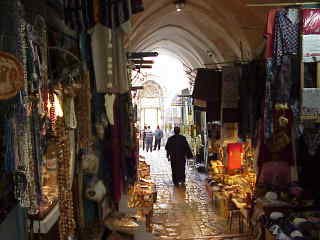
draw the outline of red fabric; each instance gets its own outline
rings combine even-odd
[[[258,168],[259,166],[258,175],[258,183],[262,184],[270,184],[281,185],[289,183],[291,181],[291,177],[290,166],[294,164],[293,155],[292,142],[283,148],[279,153],[273,154],[264,140],[264,129],[262,124],[260,135],[260,144],[258,160]],[[291,131],[293,120],[293,116],[292,112],[289,108],[288,110],[280,111],[274,110],[273,113],[274,130],[276,131],[280,128],[279,121],[279,117],[282,116],[286,117],[288,120],[288,125],[285,131],[287,135],[291,138]]]
[[[288,163],[286,162],[277,162],[271,161],[273,162],[267,162],[263,164],[259,177],[258,181],[261,185],[262,184],[285,185],[291,182],[291,176],[290,167]]]
[[[243,150],[243,144],[239,143],[231,143],[233,144],[228,144],[227,148],[228,158],[227,170],[241,169],[241,162],[242,158],[241,155],[244,151]]]
[[[304,35],[315,34],[320,34],[320,9],[304,9],[302,14],[303,20],[303,28],[302,30]]]
[[[118,97],[117,97],[114,104],[114,116],[115,124],[112,128],[112,181],[112,187],[113,199],[117,202],[119,202],[121,198],[123,182],[122,181],[121,166],[121,162],[120,141],[120,131],[119,120]]]
[[[265,58],[269,58],[272,57],[273,53],[273,43],[274,29],[274,25],[276,13],[281,9],[273,9],[269,11],[267,19],[266,31],[264,35],[266,39],[266,43]]]

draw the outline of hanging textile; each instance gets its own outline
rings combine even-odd
[[[222,98],[223,104],[223,108],[232,109],[237,109],[239,105],[239,93],[240,73],[240,69],[237,67],[227,67],[223,69],[222,76],[223,100]]]
[[[266,39],[266,45],[265,54],[265,58],[271,58],[273,54],[273,48],[274,30],[274,25],[277,12],[281,9],[272,9],[268,12],[266,29],[264,35],[264,36]]]
[[[299,13],[298,9],[283,9],[276,13],[276,16],[274,29],[273,52],[273,57],[275,62],[278,66],[282,64],[282,56],[287,55],[298,54],[299,44],[299,28],[300,22]]]
[[[144,11],[144,7],[143,0],[131,0],[132,12],[134,14],[140,13],[140,12]]]
[[[129,85],[127,67],[127,63],[126,52],[124,46],[124,32],[119,28],[115,28],[117,29],[113,29],[112,35],[113,41],[112,39],[113,45],[113,86],[116,91],[120,93],[125,93],[129,91]]]
[[[105,106],[107,117],[109,124],[113,125],[115,124],[114,117],[114,104],[116,96],[115,94],[106,94],[105,97]]]
[[[222,72],[214,69],[207,69],[201,68],[203,69],[198,69],[197,74],[195,79],[195,83],[192,96],[195,99],[197,99],[214,102],[217,101],[221,101],[221,92]]]
[[[291,167],[294,167],[295,162],[293,150],[292,128],[293,120],[293,114],[290,108],[286,106],[278,104],[275,108],[273,112],[273,119],[274,127],[273,134],[270,139],[267,140],[266,144],[261,141],[260,144],[260,151],[258,161],[259,172],[258,177],[258,182],[261,183],[279,185],[287,184],[292,181]]]
[[[121,126],[119,121],[120,115],[119,103],[119,98],[117,97],[115,101],[114,108],[114,115],[115,125],[111,127],[112,143],[112,156],[111,160],[112,172],[112,192],[113,198],[115,202],[119,202],[121,198],[122,189],[123,185],[123,179],[121,165],[121,161],[122,157],[121,152],[121,148],[118,146],[121,146]]]
[[[65,24],[68,26],[73,30],[77,32],[81,32],[85,30],[85,26],[83,10],[85,7],[82,2],[89,2],[91,1],[74,0],[70,1],[68,0],[64,0],[64,16]]]
[[[96,92],[101,93],[106,93],[109,89],[113,87],[112,79],[113,75],[113,68],[112,70],[113,61],[112,35],[111,30],[98,23],[94,27],[91,31],[91,45],[94,71]]]
[[[101,13],[102,11],[101,18],[101,23],[107,27],[110,28],[119,27],[123,24],[129,21],[132,14],[131,5],[131,4],[130,0],[123,0],[113,1],[109,0],[109,1],[105,0],[101,0]]]
[[[320,34],[320,9],[303,9],[302,12],[303,25],[302,26],[302,31],[304,35],[315,34]]]
[[[240,72],[240,68],[238,67],[227,67],[223,69],[222,76],[222,87],[223,91],[222,96],[223,96],[222,100],[223,112],[223,122],[238,122],[239,120],[239,92]]]
[[[300,75],[299,74],[299,68],[298,68],[300,61],[298,56],[282,56],[282,63],[280,67],[276,68],[275,75],[271,86],[272,90],[272,98],[275,103],[289,103],[292,105],[297,101],[299,92],[299,83],[300,85],[299,79]]]
[[[242,167],[242,163],[244,152],[242,143],[232,143],[227,145],[227,154],[228,152],[227,158],[228,156],[227,165],[227,170],[230,171],[234,170],[239,169]]]

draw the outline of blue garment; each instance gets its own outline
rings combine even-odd
[[[147,130],[146,133],[146,142],[148,143],[152,143],[153,141],[153,137],[154,135],[152,131],[151,130]]]
[[[282,56],[294,54],[298,54],[299,44],[299,25],[300,27],[298,11],[297,9],[283,9],[278,12],[276,16],[275,23],[275,34],[273,42],[273,54],[276,65],[279,66],[282,64]],[[290,15],[292,17],[290,20]]]
[[[163,131],[161,129],[157,129],[154,134],[155,135],[155,139],[159,140],[160,139],[163,137]]]

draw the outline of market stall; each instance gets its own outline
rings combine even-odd
[[[0,29],[1,37],[0,54],[1,75],[0,82],[0,159],[0,223],[4,226],[20,226],[16,230],[23,238],[34,239],[42,238],[51,239],[86,239],[102,233],[105,227],[99,224],[108,216],[112,216],[116,219],[120,199],[127,186],[135,182],[137,174],[138,155],[130,86],[130,67],[124,47],[123,39],[132,15],[143,10],[142,2],[136,2],[131,5],[128,0],[125,5],[115,3],[101,5],[97,1],[84,4],[70,1],[40,1],[25,0],[21,1],[1,1],[3,22],[11,21],[7,29],[4,25]],[[0,238],[13,239],[17,233],[3,231],[1,226]],[[106,11],[112,18],[105,16]],[[122,13],[126,16],[123,20]]]

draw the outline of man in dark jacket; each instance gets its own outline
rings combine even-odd
[[[179,185],[179,183],[183,185],[184,185],[185,181],[185,170],[186,158],[192,158],[193,156],[189,145],[185,137],[181,135],[180,134],[180,128],[175,126],[174,131],[175,135],[171,136],[168,140],[165,147],[167,154],[168,159],[171,163],[172,173],[172,179],[175,186]]]

